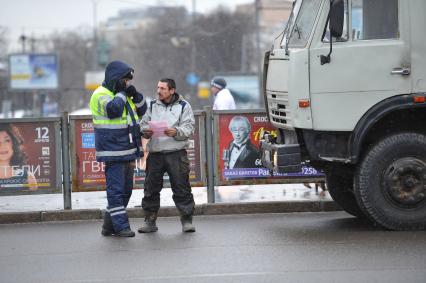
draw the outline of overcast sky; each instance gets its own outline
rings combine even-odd
[[[192,8],[192,0],[170,0],[166,1],[154,0],[1,0],[0,19],[0,26],[4,26],[8,27],[10,40],[13,42],[18,40],[17,37],[24,32],[28,35],[34,34],[36,36],[42,34],[50,33],[56,30],[70,29],[85,26],[89,27],[93,26],[93,15],[94,3],[97,2],[97,23],[104,21],[108,18],[115,16],[120,9],[144,7],[155,5],[185,5],[190,12]],[[209,11],[220,5],[226,6],[232,9],[235,5],[245,3],[253,3],[255,0],[196,0],[196,12],[202,12]]]

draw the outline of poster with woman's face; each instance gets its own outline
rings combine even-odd
[[[57,183],[56,138],[54,122],[25,122],[23,123],[0,123],[0,195],[26,194],[35,193],[44,193],[47,191],[59,191]]]

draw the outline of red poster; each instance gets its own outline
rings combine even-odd
[[[269,171],[261,165],[261,158],[259,148],[259,143],[264,131],[275,131],[274,127],[268,122],[268,117],[264,114],[221,114],[219,117],[220,140],[219,147],[220,158],[219,165],[222,180],[239,179],[262,178],[269,177]]]
[[[95,136],[92,121],[88,119],[84,120],[75,120],[75,138],[76,160],[76,165],[75,163],[77,181],[73,187],[73,191],[83,191],[104,190],[106,181],[104,175],[105,167],[104,163],[96,161],[95,148]],[[188,150],[188,158],[190,162],[190,182],[198,182],[201,180],[199,131],[198,126],[199,117],[196,115],[196,124],[194,138],[190,140],[190,147]],[[142,185],[145,178],[145,162],[148,153],[146,151],[144,158],[136,161],[136,165],[134,179],[136,188],[142,188]],[[143,144],[146,145],[146,140],[143,140]],[[164,179],[168,179],[167,174]]]
[[[96,161],[95,148],[95,139],[93,125],[91,120],[87,119],[88,120],[75,120],[75,136],[76,162],[77,186],[73,186],[73,191],[99,190],[104,189],[105,181],[104,171],[105,167],[104,163]]]
[[[220,157],[219,162],[219,166],[221,181],[228,180],[270,178],[321,176],[321,174],[311,167],[302,167],[302,172],[294,174],[277,174],[271,177],[268,169],[264,168],[261,163],[261,157],[259,149],[260,140],[265,132],[276,133],[276,129],[270,124],[267,115],[264,113],[245,114],[219,114],[219,151]]]
[[[56,168],[61,165],[56,163],[56,139],[54,122],[27,122],[23,123],[0,123],[0,195],[4,195],[34,193],[44,193],[48,191],[59,190],[56,183]]]

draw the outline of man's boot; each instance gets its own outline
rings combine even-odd
[[[153,213],[151,212],[145,214],[145,219],[143,225],[138,230],[139,233],[150,233],[158,231],[158,227],[156,225],[157,213]]]
[[[104,220],[101,233],[104,236],[112,236],[114,235],[114,231],[112,221],[110,215],[105,212],[104,216]]]
[[[134,237],[135,235],[135,233],[129,228],[125,228],[127,229],[124,229],[115,234],[116,236],[121,237]]]
[[[182,230],[182,232],[195,232],[195,228],[192,223],[192,215],[190,216],[181,216]]]

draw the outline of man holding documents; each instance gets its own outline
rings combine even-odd
[[[192,224],[192,218],[195,204],[189,181],[189,175],[190,169],[186,150],[189,145],[189,137],[193,135],[195,121],[191,106],[183,97],[176,92],[176,85],[173,79],[166,78],[159,81],[157,88],[158,99],[152,101],[149,106],[147,111],[142,120],[141,127],[144,138],[150,139],[147,145],[149,153],[146,163],[146,177],[144,187],[144,196],[142,200],[142,205],[145,215],[145,220],[143,226],[137,231],[141,233],[148,233],[155,232],[159,229],[156,225],[157,214],[160,207],[160,193],[163,187],[163,178],[165,171],[169,175],[174,202],[180,213],[183,232],[195,232],[195,228]]]

